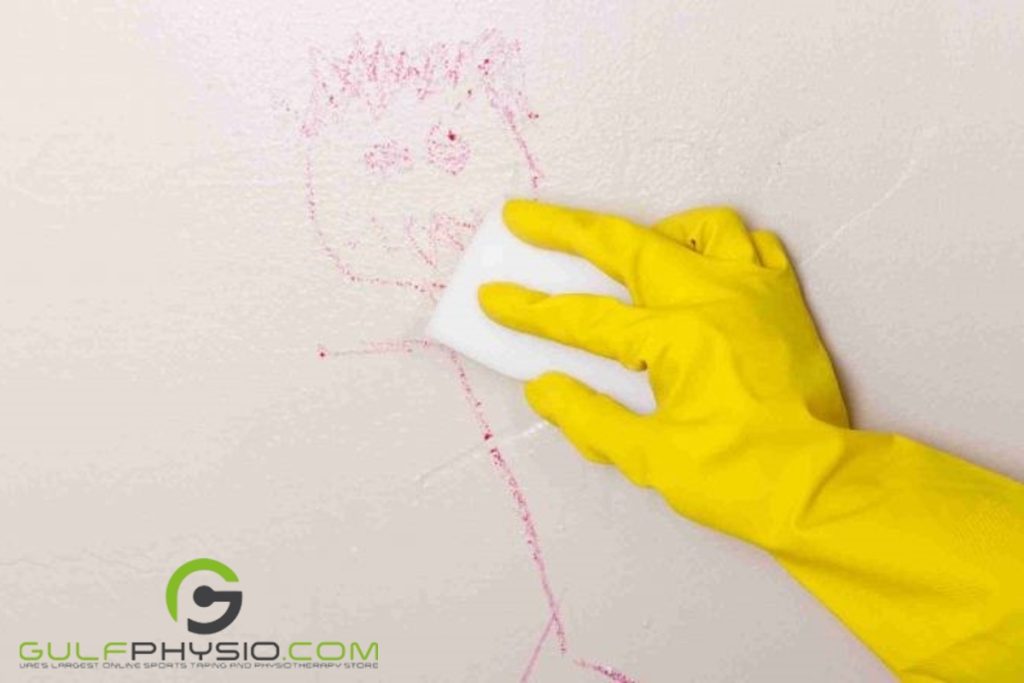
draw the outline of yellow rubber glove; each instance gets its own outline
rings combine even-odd
[[[647,230],[620,218],[519,200],[507,203],[503,217],[511,231],[529,244],[582,256],[628,288],[634,305],[595,295],[548,295],[507,283],[490,283],[479,289],[480,303],[491,319],[510,327],[616,359],[630,369],[647,369],[658,406],[654,414],[641,416],[563,374],[548,373],[526,384],[526,396],[533,409],[557,426],[589,460],[616,465],[633,483],[655,488],[678,513],[767,549],[905,681],[1024,681],[1024,485],[899,435],[851,430],[829,357],[817,333],[785,251],[775,234],[747,230],[735,212],[722,208],[700,209],[669,218]]]

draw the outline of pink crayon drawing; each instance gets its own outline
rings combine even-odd
[[[582,668],[597,672],[606,678],[617,683],[638,683],[636,681],[625,674],[609,667],[602,665],[578,659],[575,663]]]
[[[538,661],[544,645],[551,634],[552,629],[556,622],[557,612],[552,611],[539,638],[534,647],[528,660],[525,668],[520,678],[520,683],[526,683],[531,677]]]
[[[314,230],[320,248],[345,280],[354,284],[363,284],[412,290],[435,298],[435,294],[444,288],[444,284],[438,280],[430,278],[423,279],[415,278],[392,278],[363,273],[357,270],[332,243],[318,219],[318,206],[311,160],[308,155],[305,163],[307,216]]]
[[[480,210],[461,215],[433,210],[426,216],[383,221],[371,215],[368,228],[339,239],[321,207],[321,188],[314,161],[318,143],[330,133],[349,130],[347,118],[359,114],[377,122],[399,99],[421,102],[447,96],[454,113],[481,97],[510,137],[535,189],[543,176],[524,135],[524,126],[539,118],[524,96],[520,44],[491,29],[472,41],[433,44],[417,51],[387,47],[381,40],[371,44],[357,37],[351,50],[335,58],[318,49],[310,50],[311,93],[299,129],[304,140],[306,215],[318,247],[346,284],[381,288],[435,302],[451,267],[481,221]],[[546,625],[525,666],[521,681],[529,681],[545,643],[553,637],[561,655],[569,654],[568,639],[533,513],[522,485],[498,444],[483,405],[458,354],[427,339],[408,338],[369,341],[359,348],[335,350],[321,344],[315,352],[321,359],[339,359],[362,355],[438,352],[447,356],[458,387],[472,413],[493,468],[504,483],[514,505],[533,566],[547,606]],[[461,131],[434,118],[424,143],[422,161],[450,177],[461,175],[471,158],[471,147]],[[416,149],[390,138],[380,139],[362,153],[361,171],[388,182],[420,165]],[[399,264],[393,273],[363,269],[359,257],[366,249],[385,254],[388,265]],[[576,664],[619,683],[636,683],[613,669],[576,659]]]
[[[384,176],[394,173],[404,172],[412,168],[413,164],[412,150],[394,140],[388,140],[372,145],[364,154],[364,162],[369,170],[375,171]]]
[[[469,162],[470,152],[468,144],[453,130],[444,128],[439,124],[435,124],[429,132],[426,145],[427,155],[429,163],[440,168],[451,175],[458,175]]]
[[[315,138],[331,121],[339,121],[350,107],[360,106],[378,119],[400,95],[409,95],[421,101],[445,93],[456,96],[454,110],[481,94],[504,124],[529,170],[532,184],[536,188],[543,176],[523,133],[524,122],[539,118],[530,107],[523,92],[523,79],[518,41],[507,39],[492,28],[473,41],[453,43],[437,43],[416,52],[400,49],[388,49],[381,40],[368,47],[359,36],[352,50],[337,59],[330,58],[317,48],[310,51],[312,89],[301,131],[307,138]],[[444,156],[449,160],[448,171],[458,173],[451,161],[468,158],[468,149],[459,145],[460,154]],[[459,142],[458,132],[454,132],[449,142]]]
[[[404,232],[407,242],[426,265],[432,268],[438,268],[445,249],[463,252],[469,239],[475,231],[481,220],[478,215],[469,220],[461,219],[446,213],[433,213],[426,225],[410,221],[406,222]]]

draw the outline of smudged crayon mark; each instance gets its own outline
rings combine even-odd
[[[444,129],[440,124],[435,124],[427,135],[426,148],[428,163],[451,175],[458,175],[468,164],[470,157],[470,149],[468,144],[453,131]]]
[[[461,253],[465,250],[466,244],[481,222],[481,218],[475,215],[471,220],[461,219],[447,213],[433,213],[425,224],[407,220],[405,227],[405,235],[408,243],[420,259],[431,268],[437,269],[442,255],[446,249]]]
[[[582,660],[576,660],[576,664],[581,667],[598,673],[602,675],[606,678],[617,683],[638,683],[636,680],[621,672],[607,666]]]
[[[414,164],[411,150],[406,146],[402,145],[396,140],[390,139],[371,146],[363,155],[364,164],[369,169],[384,177],[397,173],[401,173],[410,170]]]
[[[311,158],[307,153],[305,164],[305,181],[307,213],[319,247],[324,254],[333,264],[341,276],[350,283],[372,285],[410,290],[426,295],[433,300],[445,287],[444,283],[433,279],[418,280],[414,279],[381,277],[357,272],[350,262],[342,257],[337,248],[333,246],[318,219],[318,209]]]

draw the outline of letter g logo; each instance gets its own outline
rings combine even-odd
[[[187,627],[189,632],[206,635],[216,633],[226,628],[236,619],[240,611],[242,602],[242,592],[237,590],[231,591],[217,591],[206,585],[200,585],[193,593],[193,602],[200,607],[208,607],[217,602],[227,603],[227,607],[222,616],[210,622],[199,622],[188,618]],[[166,586],[166,606],[173,620],[178,621],[178,594],[180,586],[187,576],[200,571],[210,571],[221,577],[225,582],[236,583],[239,579],[232,569],[220,562],[206,558],[199,558],[185,563],[175,570]]]

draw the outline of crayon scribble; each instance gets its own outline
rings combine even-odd
[[[357,36],[352,49],[337,59],[316,48],[310,51],[311,94],[299,128],[304,141],[306,214],[319,248],[347,284],[386,288],[434,302],[444,287],[450,257],[460,255],[482,218],[481,210],[462,216],[432,210],[426,218],[409,217],[386,226],[375,216],[371,216],[366,230],[351,233],[340,244],[330,239],[319,204],[318,179],[313,162],[317,141],[330,130],[344,130],[345,118],[355,108],[377,121],[401,97],[422,101],[444,95],[454,100],[454,111],[482,96],[513,141],[535,189],[543,176],[523,133],[525,123],[540,116],[529,108],[525,97],[519,43],[492,29],[472,41],[437,43],[415,52],[386,46],[381,40],[370,44]],[[529,680],[545,643],[553,634],[561,655],[569,652],[567,636],[533,514],[524,491],[506,457],[494,441],[495,433],[459,355],[427,339],[408,338],[370,341],[360,348],[333,350],[319,344],[316,354],[323,359],[369,354],[405,354],[424,351],[445,353],[459,388],[475,419],[480,439],[514,503],[547,608],[547,623],[527,662],[521,681]],[[427,131],[422,161],[454,177],[460,174],[470,160],[471,148],[459,130],[436,121]],[[386,181],[409,170],[421,160],[415,150],[389,137],[371,145],[362,155],[363,169]],[[407,263],[415,273],[402,272],[395,276],[362,270],[359,253],[366,248],[384,252],[390,262]],[[576,660],[576,664],[620,683],[634,683],[630,678],[608,667]]]
[[[435,124],[429,132],[426,144],[426,152],[429,163],[452,175],[458,175],[469,162],[470,152],[468,144],[454,130],[446,129],[439,124]]]
[[[636,681],[625,674],[609,667],[603,665],[590,662],[583,660],[578,660],[574,663],[581,667],[598,673],[615,683],[637,683]]]
[[[313,84],[301,131],[307,138],[314,138],[330,123],[341,119],[350,107],[360,106],[374,118],[379,118],[399,96],[408,94],[422,101],[442,94],[455,95],[454,110],[482,96],[503,123],[519,151],[530,173],[532,186],[537,187],[543,176],[536,159],[526,141],[523,130],[525,122],[537,119],[539,115],[530,108],[523,91],[523,75],[520,44],[492,29],[485,32],[476,40],[453,43],[436,43],[416,52],[389,48],[380,39],[371,46],[357,35],[352,50],[338,58],[332,58],[315,48],[310,51],[310,72]],[[462,154],[468,154],[468,148],[463,148]]]
[[[402,145],[394,139],[390,139],[371,146],[364,154],[364,163],[370,170],[375,171],[385,177],[391,174],[410,170],[413,165],[413,159],[412,152],[408,146]]]

